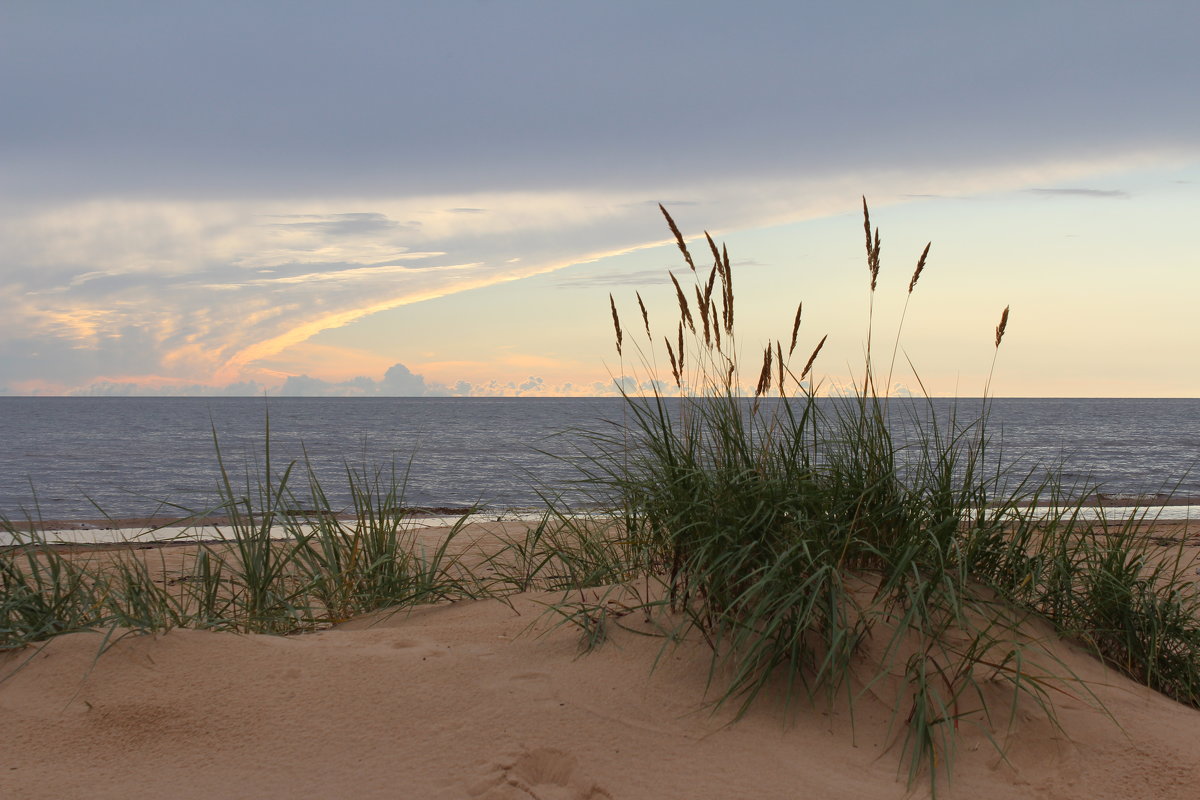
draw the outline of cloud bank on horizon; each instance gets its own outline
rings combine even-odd
[[[1050,196],[1129,200],[1123,189],[1081,187],[1077,182],[1106,170],[1200,160],[1200,106],[1189,101],[1200,78],[1191,43],[1200,15],[1193,3],[1010,4],[992,7],[948,2],[812,8],[797,3],[507,3],[454,1],[441,3],[295,2],[178,4],[9,2],[0,12],[0,107],[6,109],[0,144],[0,393],[170,393],[437,394],[601,393],[604,379],[551,384],[527,371],[490,380],[427,381],[400,362],[383,374],[348,381],[279,367],[276,358],[319,334],[391,309],[536,276],[665,241],[654,205],[698,206],[727,230],[755,228],[851,210],[865,191],[881,204],[919,195],[962,195],[1012,189]],[[607,282],[634,285],[653,278],[632,272]]]

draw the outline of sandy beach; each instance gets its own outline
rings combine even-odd
[[[919,783],[910,796],[898,766],[901,745],[891,707],[870,690],[857,699],[852,724],[846,707],[796,704],[790,714],[765,697],[740,720],[706,705],[707,651],[694,641],[669,649],[632,615],[600,648],[581,656],[578,631],[544,612],[560,592],[538,592],[365,616],[317,633],[283,637],[184,630],[120,637],[97,659],[102,634],[80,632],[0,657],[5,746],[0,752],[0,796],[7,798],[534,798],[893,798],[928,795],[928,783]],[[952,781],[939,784],[940,796],[983,798],[1194,798],[1200,789],[1200,715],[1107,669],[1078,647],[1059,641],[1046,629],[1035,632],[1085,685],[1062,685],[1054,694],[1062,731],[1020,705],[1013,721],[975,719],[962,722]],[[141,549],[169,572],[180,567],[185,546]],[[1165,540],[1195,532],[1165,522],[1153,532]],[[462,540],[475,547],[495,531],[482,526]],[[98,558],[120,549],[80,548],[77,557]],[[1000,736],[1006,755],[1000,756],[987,737]]]

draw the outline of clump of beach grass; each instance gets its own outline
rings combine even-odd
[[[49,543],[31,520],[23,525],[0,519],[0,529],[14,542],[0,549],[0,650],[15,649],[65,633],[89,630],[152,632],[184,627],[255,633],[291,634],[323,628],[372,611],[478,596],[483,592],[477,579],[450,550],[470,515],[456,519],[444,535],[423,543],[403,499],[406,473],[397,469],[345,467],[346,490],[351,500],[349,508],[335,507],[306,458],[272,472],[268,427],[264,474],[237,483],[224,463],[215,433],[220,501],[216,507],[188,513],[176,523],[197,530],[215,516],[221,517],[223,538],[186,544],[180,542],[146,549],[122,548],[73,553]],[[187,553],[167,568],[167,551]]]
[[[700,270],[676,222],[661,208],[695,286],[687,287],[670,274],[680,314],[659,327],[637,297],[645,338],[623,331],[617,301],[609,299],[623,370],[631,348],[640,356],[644,391],[624,391],[624,419],[606,431],[581,433],[588,446],[579,466],[596,504],[616,509],[623,552],[631,582],[658,580],[662,594],[644,593],[646,607],[676,621],[668,643],[696,634],[711,648],[715,703],[744,711],[769,688],[783,684],[787,701],[854,703],[867,690],[892,687],[894,716],[908,782],[949,772],[960,725],[975,724],[1002,750],[1002,724],[1022,702],[1055,722],[1053,696],[1063,690],[1087,697],[1090,693],[1029,629],[1030,620],[1047,619],[1063,635],[1090,645],[1098,657],[1179,701],[1200,706],[1200,600],[1180,558],[1155,557],[1135,526],[1083,519],[1082,496],[1066,497],[1056,473],[1004,466],[987,423],[991,379],[1010,316],[1006,305],[995,328],[994,353],[978,417],[938,416],[928,397],[902,400],[880,394],[872,354],[875,302],[881,267],[881,237],[862,201],[870,300],[862,381],[840,397],[819,398],[813,370],[827,336],[816,341],[799,372],[791,364],[801,336],[802,302],[787,337],[759,344],[748,375],[734,322],[735,293],[728,252],[704,235],[713,259],[708,271]],[[604,609],[567,593],[557,613],[583,630],[589,647],[598,643]],[[908,282],[904,310],[927,266],[930,245],[926,245]],[[582,525],[570,541],[587,541],[599,534]],[[885,385],[889,387],[901,336],[898,329]],[[1037,506],[1049,496],[1058,508],[1048,514]],[[670,365],[670,382],[653,365]],[[675,398],[658,390],[673,384]]]

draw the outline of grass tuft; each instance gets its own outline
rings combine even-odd
[[[1038,637],[1030,635],[1032,620],[1045,620],[1127,674],[1185,703],[1200,707],[1200,601],[1178,549],[1174,559],[1152,551],[1133,526],[1086,522],[1053,471],[1043,476],[1002,467],[987,422],[988,397],[976,418],[939,417],[929,399],[902,400],[879,395],[871,355],[871,332],[880,266],[880,236],[864,199],[863,213],[871,303],[863,379],[851,395],[817,399],[809,375],[826,338],[820,339],[797,378],[788,362],[796,348],[802,307],[798,305],[785,357],[781,339],[764,344],[750,398],[741,385],[728,254],[708,238],[716,263],[709,280],[695,276],[702,326],[697,334],[682,285],[671,275],[680,308],[680,342],[664,342],[679,398],[660,396],[651,354],[643,354],[644,393],[626,393],[623,422],[607,431],[583,433],[591,454],[581,466],[597,504],[617,509],[624,562],[610,563],[604,577],[661,587],[662,603],[648,587],[641,592],[676,642],[695,634],[710,646],[716,706],[732,704],[740,713],[781,685],[787,700],[855,703],[866,692],[889,687],[908,782],[949,773],[960,724],[980,725],[998,748],[1018,706],[1034,708],[1056,725],[1053,696],[1077,680]],[[556,612],[584,632],[589,649],[603,641],[607,619],[601,606],[569,594]],[[909,282],[904,306],[927,265],[927,244]],[[664,209],[672,233],[693,270],[681,232]],[[1048,497],[1062,505],[1047,518],[1035,506]],[[994,336],[998,352],[1009,317],[1006,307]],[[721,297],[721,315],[705,310],[704,297]],[[597,543],[585,530],[570,541]]]

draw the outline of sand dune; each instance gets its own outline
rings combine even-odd
[[[6,679],[0,686],[5,745],[0,750],[0,798],[457,798],[567,800],[614,798],[898,798],[908,796],[889,704],[867,693],[856,705],[853,731],[846,711],[803,707],[788,716],[767,698],[736,723],[726,710],[713,714],[704,703],[708,658],[701,647],[688,644],[666,652],[651,675],[662,641],[618,628],[601,648],[580,656],[578,633],[542,614],[557,593],[465,602],[361,619],[318,633],[288,637],[178,630],[162,635],[127,635],[97,659],[101,634],[72,634],[0,659]],[[1077,648],[1055,641],[1052,651],[1089,685],[1120,726],[1069,686],[1055,701],[1066,738],[1030,709],[1020,709],[1007,740],[1007,763],[978,728],[964,723],[952,783],[939,786],[949,798],[1194,798],[1200,795],[1200,714],[1112,673]],[[912,796],[928,795],[926,782]]]

